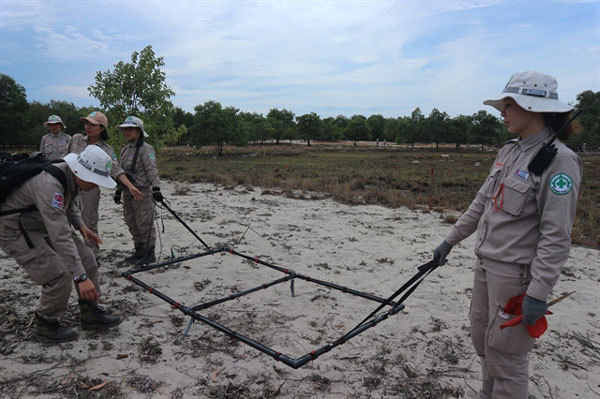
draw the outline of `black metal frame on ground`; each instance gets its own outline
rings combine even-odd
[[[121,274],[127,279],[168,303],[173,307],[191,318],[190,323],[194,320],[204,323],[254,348],[295,369],[301,367],[310,361],[338,346],[382,321],[404,309],[403,303],[429,273],[438,267],[438,260],[433,260],[418,267],[417,273],[391,296],[386,299],[329,282],[313,278],[296,272],[264,261],[258,258],[238,252],[231,248],[210,249],[201,239],[208,251],[177,258],[127,271]],[[290,357],[236,332],[197,312],[230,300],[289,281],[292,295],[294,296],[294,279],[299,279],[354,295],[380,303],[378,307],[352,329],[336,340],[297,358]],[[285,276],[270,282],[214,300],[193,306],[186,306],[168,296],[134,276],[136,274],[197,258],[213,255],[219,253],[228,253],[270,268],[282,272]],[[198,236],[163,202],[164,206],[198,239]],[[397,301],[393,300],[402,293],[405,294]],[[391,308],[380,313],[381,309],[388,306]],[[189,324],[186,333],[189,329]]]

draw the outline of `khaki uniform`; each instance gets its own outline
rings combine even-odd
[[[61,159],[68,153],[67,148],[72,137],[62,132],[56,133],[58,134],[50,133],[43,136],[40,143],[39,151],[47,158],[51,160]]]
[[[136,162],[135,169],[131,168],[137,147],[135,143],[130,143],[121,150],[121,163],[128,173],[133,179],[132,183],[144,194],[143,200],[135,201],[129,190],[125,190],[123,195],[124,215],[125,220],[135,244],[144,244],[148,243],[148,247],[154,247],[156,240],[156,230],[154,224],[154,203],[152,195],[152,188],[156,187],[160,188],[160,183],[157,170],[155,153],[152,146],[145,142],[139,149],[138,157]]]
[[[81,202],[81,212],[85,225],[91,229],[96,234],[98,234],[98,225],[100,193],[100,189],[97,187],[89,191],[80,193],[79,197]],[[111,172],[111,176],[115,181],[119,175],[126,172],[119,165],[115,152],[109,144],[102,139],[94,143],[107,153],[113,161]],[[87,135],[81,134],[75,134],[72,138],[68,148],[68,153],[80,153],[89,145]],[[90,246],[95,255],[98,253],[99,248],[96,243],[86,242],[86,245]]]
[[[582,162],[562,141],[554,140],[559,153],[540,177],[528,172],[528,165],[541,147],[552,135],[545,129],[527,138],[510,140],[499,152],[488,177],[468,209],[457,222],[445,240],[453,246],[477,230],[475,278],[471,308],[471,335],[476,352],[481,357],[484,380],[480,398],[527,398],[528,354],[534,343],[523,324],[502,330],[498,327],[510,317],[500,312],[510,297],[518,295],[525,291],[532,297],[543,301],[547,300],[569,255],[571,241],[570,237],[581,178]]]
[[[73,175],[65,162],[54,165],[63,171],[68,179],[66,192],[61,183],[49,173],[42,172],[27,181],[12,192],[0,206],[2,210],[18,209],[31,204],[36,204],[38,211],[9,215],[0,217],[0,248],[16,260],[18,264],[24,268],[34,282],[42,287],[38,312],[47,319],[56,319],[62,317],[66,311],[73,283],[73,277],[86,273],[99,293],[98,265],[92,252],[71,228],[79,229],[83,221],[75,200],[78,190],[73,179]],[[34,247],[30,248],[19,228],[19,219]]]

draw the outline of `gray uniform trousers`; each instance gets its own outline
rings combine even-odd
[[[35,284],[43,286],[37,311],[47,319],[57,319],[63,317],[67,310],[69,297],[73,286],[73,282],[70,274],[64,266],[64,262],[49,243],[47,234],[36,231],[26,231],[34,246],[31,250],[21,234],[16,240],[0,241],[0,246],[7,254],[15,259],[19,265],[23,267]],[[72,238],[88,278],[94,283],[96,289],[100,295],[98,265],[92,252],[85,244],[78,235],[72,232]]]
[[[478,259],[475,268],[473,291],[470,314],[472,343],[477,354],[480,358],[483,378],[483,386],[477,398],[482,399],[528,399],[528,366],[529,362],[528,353],[533,347],[534,341],[523,324],[512,327],[501,329],[500,325],[516,316],[503,314],[502,310],[510,298],[521,294],[526,291],[531,279],[530,275],[523,277],[505,277],[487,271],[481,266],[485,266],[485,260]]]
[[[146,245],[147,242],[150,247],[154,247],[156,242],[156,229],[154,223],[154,203],[151,187],[137,188],[143,193],[144,197],[142,200],[134,200],[129,190],[123,190],[123,196],[124,218],[130,233],[135,243]],[[150,234],[150,239],[148,243],[148,234]]]
[[[97,186],[89,191],[80,191],[79,196],[81,203],[81,216],[85,225],[97,235],[99,235],[98,230],[99,210],[100,190]],[[86,241],[85,243],[92,251],[96,257],[100,249],[98,243]]]

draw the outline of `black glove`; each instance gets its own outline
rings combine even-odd
[[[536,321],[547,313],[547,302],[539,300],[526,294],[522,302],[522,310],[521,310],[523,317],[522,322],[526,325],[534,325]]]
[[[444,240],[439,246],[435,248],[433,254],[433,258],[435,259],[439,257],[439,266],[441,266],[445,264],[447,255],[449,254],[453,246],[446,241]]]
[[[155,201],[160,202],[162,202],[164,198],[159,188],[153,188],[153,194],[152,194]]]
[[[114,194],[114,195],[113,199],[116,204],[121,204],[122,192],[122,190],[121,189],[117,189]]]

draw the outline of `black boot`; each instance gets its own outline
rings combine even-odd
[[[80,318],[83,331],[84,330],[94,330],[110,328],[121,323],[121,318],[116,315],[108,314],[94,303],[89,301],[79,300],[80,310]]]
[[[146,250],[148,251],[144,250],[144,255],[136,264],[137,267],[141,267],[145,265],[149,265],[155,263],[156,261],[155,250],[155,246],[151,246]]]
[[[36,327],[33,333],[34,337],[40,340],[51,343],[59,343],[71,341],[77,339],[78,335],[75,330],[65,327],[60,326],[58,320],[51,320],[45,318],[36,312],[35,317]]]
[[[144,243],[134,243],[135,251],[134,249],[134,254],[133,254],[123,259],[127,262],[131,263],[135,263],[139,260],[143,258],[145,246]]]

